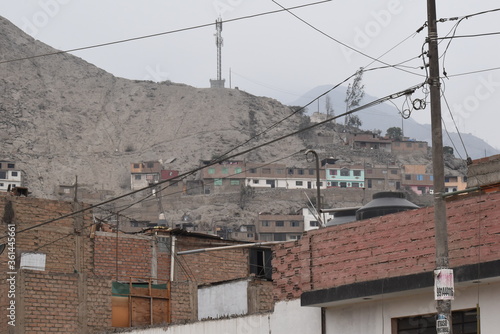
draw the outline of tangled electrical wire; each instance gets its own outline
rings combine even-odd
[[[405,99],[403,102],[399,113],[400,113],[403,118],[406,119],[410,118],[413,111],[418,110],[424,110],[427,105],[427,98],[429,94],[428,90],[425,86],[421,87],[424,97],[422,98],[418,98],[412,99],[412,94],[415,92],[410,92],[405,95]]]

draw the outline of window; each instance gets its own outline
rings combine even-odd
[[[300,222],[298,221],[290,221],[290,226],[293,227],[298,227],[300,226]]]
[[[436,333],[436,314],[429,314],[427,315],[421,315],[401,318],[393,319],[394,333],[398,334],[411,333],[418,333],[427,334]],[[470,334],[477,334],[478,315],[476,309],[470,309],[468,310],[452,311],[452,318],[453,332],[455,333]]]
[[[276,221],[275,223],[276,227],[284,227],[284,221]]]
[[[140,165],[138,163],[134,163],[133,166],[134,169],[140,168]]]
[[[309,169],[309,175],[315,175],[315,170],[313,169]]]
[[[347,187],[347,183],[345,182],[340,182],[340,187],[342,188],[346,188]]]
[[[230,181],[230,185],[240,185],[240,180],[236,180],[232,179]]]
[[[303,186],[303,181],[297,181],[295,182],[296,186]]]
[[[397,175],[398,171],[394,169],[392,169],[391,172],[391,174],[396,175]]]
[[[289,169],[288,170],[288,174],[293,175],[294,174],[294,170],[291,168]]]
[[[147,168],[153,168],[154,167],[154,163],[150,162],[147,163]]]
[[[350,170],[346,168],[342,168],[344,169],[341,169],[340,174],[340,176],[350,176]]]
[[[209,168],[208,170],[208,174],[215,174],[215,168]]]
[[[269,249],[252,249],[251,247],[249,254],[249,270],[251,274],[255,274],[256,277],[264,278],[268,280],[272,280],[272,269],[271,265],[272,255],[272,251]]]
[[[361,171],[359,170],[354,170],[353,173],[353,175],[358,177],[361,176]]]
[[[217,186],[222,186],[223,182],[224,181],[220,178],[216,178],[218,179],[214,179],[214,185]]]
[[[366,172],[368,174],[372,174],[373,172],[373,170],[371,169],[367,169]]]
[[[255,174],[257,172],[255,168],[251,168],[249,171],[250,173]]]
[[[7,166],[7,168],[11,169],[15,168],[15,164],[13,163],[8,163]]]
[[[359,188],[360,186],[361,185],[357,182],[353,182],[351,186],[354,188]]]
[[[141,175],[140,174],[136,174],[135,176],[135,180],[141,180]]]
[[[223,167],[221,170],[221,173],[224,174],[228,174],[229,173],[229,169],[227,167]]]
[[[235,174],[243,173],[242,172],[242,168],[240,167],[236,167],[235,170]]]
[[[310,221],[310,226],[313,227],[318,227],[319,225],[318,221]]]
[[[424,176],[422,174],[418,174],[416,177],[416,180],[419,181],[423,181],[424,180]]]
[[[18,176],[18,172],[16,171],[12,171],[11,173],[12,177],[17,177]]]
[[[7,176],[5,171],[0,171],[0,179],[7,179]]]
[[[275,173],[278,174],[284,174],[284,169],[280,168],[279,168],[275,170]]]
[[[435,180],[434,179],[433,175],[431,175],[429,176],[430,180],[431,181]],[[455,180],[455,182],[456,182],[456,181]]]
[[[337,175],[337,170],[331,169],[329,171],[329,175]]]
[[[372,188],[372,180],[370,179],[367,180],[368,184],[368,188]]]
[[[405,176],[405,180],[411,180],[412,179],[411,174],[406,174]]]
[[[304,175],[304,170],[302,169],[298,169],[298,175]]]
[[[271,169],[269,168],[262,168],[262,174],[271,174]]]
[[[247,233],[247,237],[249,238],[253,238],[254,236],[254,234],[252,233]]]
[[[339,186],[338,182],[333,182],[330,184],[334,187],[338,187]]]
[[[253,184],[259,184],[259,180],[258,179],[254,179],[253,182]]]
[[[270,222],[266,220],[262,220],[264,221],[261,221],[261,225],[264,227],[268,227],[270,226]]]

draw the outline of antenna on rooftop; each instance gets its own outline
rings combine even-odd
[[[223,43],[223,39],[221,34],[222,30],[222,20],[220,16],[216,21],[215,23],[216,29],[215,38],[216,36],[217,56],[217,79],[215,80],[210,79],[211,88],[224,88],[225,79],[222,79],[221,72],[222,72],[221,65],[221,56]]]

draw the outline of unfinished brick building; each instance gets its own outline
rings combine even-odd
[[[10,315],[13,322],[0,321],[0,333],[93,333],[118,327],[128,327],[185,322],[197,319],[197,294],[198,286],[229,280],[246,279],[253,303],[257,300],[263,302],[248,308],[248,312],[259,312],[272,308],[271,282],[254,270],[251,262],[253,253],[261,249],[242,248],[229,250],[221,254],[204,253],[181,256],[171,255],[179,251],[233,245],[237,243],[206,235],[189,233],[182,230],[169,230],[153,228],[142,234],[130,234],[101,231],[94,222],[90,210],[74,215],[73,212],[82,210],[82,204],[7,195],[0,196],[0,216],[2,220],[2,242],[8,246],[0,257],[0,265],[3,269],[0,278],[5,284],[0,285],[0,317],[7,320]]]

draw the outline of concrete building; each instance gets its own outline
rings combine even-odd
[[[261,241],[282,241],[299,240],[304,230],[304,220],[302,214],[288,215],[283,215],[267,214],[259,214],[256,229],[257,239]]]
[[[209,166],[209,161],[201,161],[202,166],[208,166],[208,167],[201,169],[201,177],[203,184],[205,194],[228,192],[239,192],[241,188],[245,183],[246,169],[244,161],[236,160],[229,160],[231,161],[226,161]]]
[[[370,189],[385,191],[396,191],[401,189],[401,181],[402,175],[400,166],[387,164],[388,165],[374,165],[367,164],[365,167],[365,188]]]
[[[0,161],[0,192],[5,192],[9,190],[13,190],[14,188],[22,186],[22,172],[16,168],[16,163],[12,161]]]
[[[396,154],[413,154],[418,153],[427,154],[428,150],[428,142],[409,140],[404,140],[402,141],[394,141],[392,144],[392,152]]]
[[[402,183],[402,187],[407,190],[411,190],[417,194],[421,195],[424,194],[433,194],[433,174],[427,172],[425,165],[404,165],[403,168]]]
[[[137,190],[159,182],[162,168],[160,161],[145,161],[147,162],[133,163],[130,164],[131,182],[131,190]]]
[[[390,139],[381,137],[376,134],[372,133],[356,133],[348,135],[349,145],[355,149],[378,150],[386,152],[391,152],[391,145],[392,141]]]
[[[325,166],[327,182],[327,187],[354,188],[365,188],[365,173],[364,166],[360,165],[332,164],[334,165],[326,164]]]

